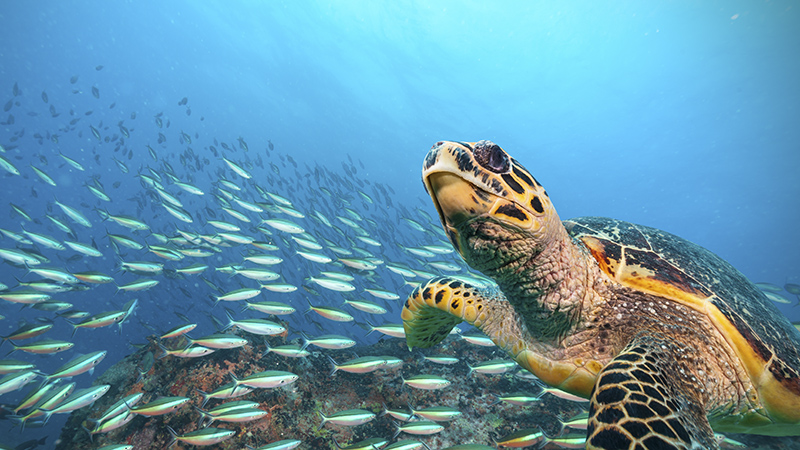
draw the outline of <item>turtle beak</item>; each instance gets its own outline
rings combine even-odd
[[[492,196],[470,181],[465,175],[466,170],[461,164],[471,165],[471,155],[467,150],[473,144],[444,141],[436,143],[427,154],[423,164],[422,179],[426,189],[434,204],[446,233],[457,251],[463,256],[460,239],[462,228],[475,218],[482,216],[489,212],[493,203]]]
[[[429,193],[439,214],[442,224],[448,228],[456,228],[465,221],[474,216],[474,207],[472,213],[467,209],[476,203],[472,200],[474,196],[475,187],[460,177],[451,173],[445,172],[437,172],[429,175],[426,180],[426,184],[429,189]]]
[[[469,180],[470,171],[460,165],[465,164],[470,166],[475,163],[471,160],[471,148],[474,143],[465,143],[445,141],[435,143],[426,156],[423,165],[423,182],[427,191],[431,197],[444,227],[448,230],[456,231],[464,223],[489,211],[492,203],[488,194]]]

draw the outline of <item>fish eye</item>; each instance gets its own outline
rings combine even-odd
[[[495,173],[504,173],[508,171],[510,167],[509,159],[505,152],[497,145],[490,141],[484,140],[477,143],[474,149],[474,156],[477,162],[483,167]]]

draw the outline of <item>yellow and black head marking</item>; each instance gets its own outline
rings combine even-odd
[[[534,238],[541,233],[552,220],[559,220],[545,190],[523,166],[493,142],[484,140],[476,143],[442,141],[435,144],[428,153],[423,164],[423,181],[427,191],[431,196],[447,233],[457,250],[464,255],[462,241],[463,227],[475,219],[484,219]]]

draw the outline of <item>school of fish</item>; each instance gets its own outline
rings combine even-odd
[[[98,87],[105,82],[98,65],[93,73],[65,78],[69,92],[34,92],[15,82],[4,110],[0,166],[5,184],[27,193],[1,202],[0,257],[4,262],[0,283],[3,323],[2,341],[13,356],[0,360],[0,398],[7,418],[22,430],[46,426],[51,416],[89,407],[109,391],[110,385],[91,385],[89,374],[108,356],[103,341],[90,337],[98,329],[116,326],[121,342],[123,330],[140,325],[131,339],[141,342],[147,333],[158,337],[160,352],[141,368],[142,374],[155,369],[164,357],[198,358],[251,345],[287,358],[305,358],[311,348],[327,352],[332,372],[366,373],[401,366],[403,361],[386,357],[347,358],[341,351],[376,338],[404,338],[398,315],[404,298],[423,280],[444,274],[481,287],[492,281],[470,271],[454,253],[442,230],[425,209],[427,202],[402,198],[391,186],[370,178],[363,164],[347,155],[339,170],[279,151],[270,140],[221,139],[204,133],[204,117],[193,114],[187,97],[165,111],[151,111],[143,104],[134,112]],[[173,442],[202,446],[236,438],[236,432],[219,424],[258,421],[268,413],[246,397],[253,390],[281,388],[302,380],[301,374],[272,370],[247,375],[230,373],[231,382],[193,397],[148,398],[140,393],[121,398],[107,410],[90,411],[93,419],[84,425],[89,437],[106,434],[125,426],[137,416],[155,417],[191,407],[197,412],[197,429],[182,433],[165,426]],[[415,449],[429,447],[422,440],[396,439],[401,433],[421,437],[442,431],[444,423],[458,419],[460,411],[448,404],[418,408],[384,408],[383,413],[398,421],[396,435],[379,437],[341,447],[349,449]],[[584,447],[586,414],[561,419],[562,429],[578,431],[550,436],[535,428],[497,438],[496,446],[518,448],[533,446]],[[378,414],[354,404],[352,409],[321,414],[319,425],[357,426],[375,419]],[[524,407],[551,393],[565,400],[584,401],[536,384],[536,394],[499,394],[497,402]],[[411,389],[447,389],[451,381],[440,376],[419,374],[397,379]],[[497,359],[470,364],[469,373],[510,374],[519,369],[513,361]],[[37,356],[73,352],[78,343],[83,353],[73,353],[60,368],[45,372],[37,370]],[[71,96],[96,106],[79,112],[66,101],[60,104],[50,98]],[[453,356],[432,353],[424,357],[432,364],[447,365],[464,362]],[[258,450],[299,448],[301,440],[288,439],[263,445]],[[466,332],[461,338],[479,346],[493,346],[484,336]],[[763,284],[775,302],[789,301],[778,286]],[[159,327],[151,324],[152,311],[166,311]],[[289,344],[262,343],[262,339],[281,335]],[[126,442],[102,446],[104,450],[134,448]],[[454,448],[477,450],[491,446],[465,443]],[[786,291],[798,297],[800,285],[786,284]],[[34,439],[25,449],[43,444]]]

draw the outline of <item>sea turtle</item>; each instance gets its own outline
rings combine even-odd
[[[783,436],[800,434],[800,334],[745,276],[712,252],[679,237],[657,229],[607,218],[585,217],[561,221],[544,189],[520,163],[491,141],[473,142],[437,142],[428,153],[423,163],[423,180],[453,246],[470,266],[495,280],[497,288],[478,288],[453,278],[435,278],[416,288],[406,301],[402,312],[408,347],[429,347],[443,340],[454,326],[463,320],[481,329],[523,367],[548,384],[591,400],[587,449],[717,449],[713,431]]]

